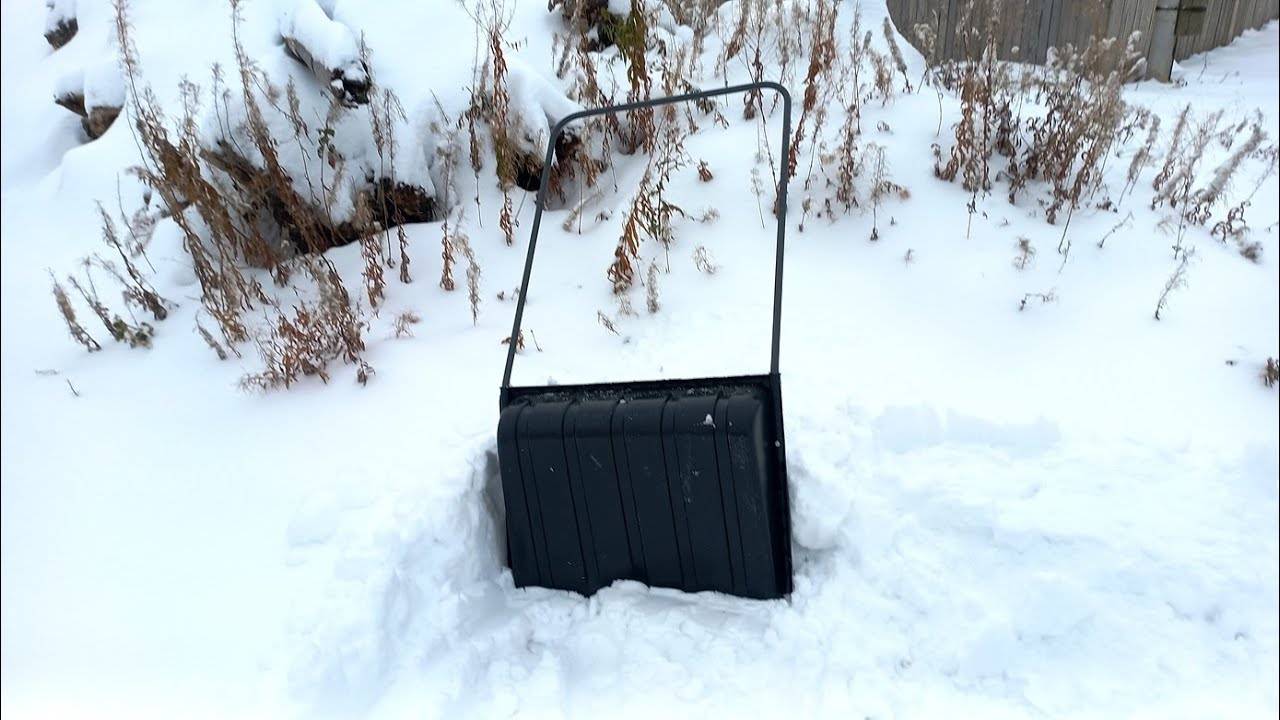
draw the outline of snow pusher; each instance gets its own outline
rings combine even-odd
[[[563,589],[589,595],[621,578],[686,591],[716,591],[749,598],[770,599],[789,595],[792,585],[790,521],[779,367],[781,300],[791,102],[785,87],[773,82],[758,82],[571,113],[555,124],[548,143],[501,389],[497,444],[504,503],[508,561],[516,585]],[[511,378],[555,145],[568,124],[587,118],[764,89],[780,93],[784,108],[777,210],[770,372],[759,375],[567,385],[511,387]]]

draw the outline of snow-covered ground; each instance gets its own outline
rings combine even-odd
[[[393,283],[368,340],[376,377],[363,388],[340,366],[332,379],[261,396],[236,389],[257,357],[219,362],[193,332],[198,293],[177,233],[162,227],[150,252],[158,290],[180,304],[147,351],[114,346],[90,356],[70,342],[50,296],[47,268],[63,273],[101,244],[94,200],[111,204],[137,149],[123,123],[86,145],[76,118],[50,101],[67,76],[99,77],[110,8],[80,0],[81,34],[56,54],[45,44],[42,2],[3,4],[2,452],[4,717],[373,715],[383,717],[830,715],[844,717],[1275,717],[1280,706],[1277,392],[1260,384],[1261,361],[1280,350],[1276,177],[1265,182],[1247,216],[1265,250],[1258,265],[1194,228],[1195,260],[1159,323],[1151,312],[1174,266],[1162,215],[1135,196],[1120,214],[1091,209],[1072,219],[1069,262],[1055,252],[1062,228],[1046,224],[1030,200],[1011,206],[999,192],[981,201],[966,238],[968,192],[932,176],[939,101],[929,89],[865,107],[864,140],[885,145],[893,179],[912,193],[880,209],[880,240],[870,243],[871,215],[801,221],[804,190],[794,182],[786,259],[782,362],[795,538],[796,590],[787,602],[759,602],[618,584],[591,598],[514,586],[502,563],[493,494],[497,391],[533,203],[519,190],[517,244],[506,248],[491,211],[500,196],[484,188],[485,222],[467,227],[483,271],[481,316],[473,326],[465,293],[439,290],[439,225],[411,227],[414,284]],[[675,176],[670,195],[687,210],[717,209],[714,223],[681,222],[657,313],[619,318],[604,273],[616,243],[618,215],[641,161],[620,160],[614,218],[579,234],[561,231],[562,210],[546,220],[525,321],[539,343],[517,357],[516,383],[759,372],[768,365],[769,209],[751,189],[758,130],[732,106],[728,130],[707,123],[686,145],[716,176],[704,185],[692,167]],[[1275,23],[1176,68],[1177,85],[1131,85],[1125,98],[1162,114],[1166,129],[1184,104],[1237,121],[1258,108],[1271,142],[1280,135],[1280,25]],[[224,4],[137,0],[133,8],[142,58],[158,90],[230,53]],[[550,31],[560,20],[538,0],[517,4],[510,29],[522,64],[553,82]],[[407,87],[441,52],[411,39],[374,71]],[[397,25],[340,0],[332,12],[394,36]],[[394,338],[391,319],[404,308],[422,315],[412,338]],[[346,275],[359,273],[358,246],[330,253]],[[721,268],[700,274],[689,256],[702,244]],[[1038,250],[1029,268],[1012,266],[1020,236]],[[878,34],[884,6],[863,2],[863,24]],[[1017,309],[1025,294],[1052,292],[1057,301]],[[1235,184],[1247,193],[1262,166],[1251,162]],[[597,323],[598,310],[617,319],[618,336]],[[473,37],[448,61],[470,63]],[[252,0],[247,11],[270,17],[270,1]],[[267,49],[274,26],[247,39]],[[446,106],[464,95],[453,86],[439,92]],[[1096,247],[1130,209],[1134,218]],[[767,126],[776,154],[777,112]],[[943,99],[949,125],[959,104]]]

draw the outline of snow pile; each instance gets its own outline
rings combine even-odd
[[[295,0],[283,5],[280,32],[283,37],[295,39],[311,51],[314,57],[326,67],[345,70],[360,66],[359,47],[355,36],[350,28],[331,19],[324,9],[313,0]]]
[[[45,0],[47,11],[45,17],[44,34],[57,32],[60,26],[75,20],[77,0]]]
[[[58,76],[55,81],[54,88],[55,97],[61,97],[83,93],[85,84],[84,74],[84,68],[78,66],[69,68]]]
[[[863,104],[862,139],[883,146],[894,178],[911,192],[882,206],[875,243],[869,212],[801,220],[804,199],[828,190],[794,181],[788,233],[782,359],[796,553],[796,591],[787,602],[764,603],[617,584],[590,599],[540,589],[516,590],[503,566],[492,447],[500,376],[533,207],[530,196],[512,190],[517,246],[508,248],[494,218],[503,201],[491,165],[457,179],[464,229],[483,269],[480,314],[473,324],[466,293],[439,289],[441,225],[408,227],[416,283],[389,283],[382,313],[370,318],[368,359],[379,373],[364,389],[341,377],[262,397],[234,389],[256,358],[215,359],[192,331],[200,307],[189,259],[172,224],[159,225],[149,251],[158,290],[178,303],[148,352],[113,346],[89,358],[67,341],[44,275],[100,248],[96,201],[135,209],[144,195],[127,171],[139,153],[123,122],[90,144],[53,94],[91,79],[114,58],[108,6],[79,1],[77,40],[50,55],[41,7],[3,5],[3,406],[3,702],[5,716],[444,716],[683,715],[1271,717],[1280,706],[1277,396],[1257,380],[1259,362],[1280,347],[1276,177],[1267,178],[1247,213],[1262,260],[1254,265],[1198,227],[1188,235],[1200,251],[1160,323],[1150,313],[1173,268],[1166,217],[1136,201],[1120,213],[1081,207],[1070,224],[1076,248],[1064,266],[1054,250],[1062,235],[1035,203],[979,197],[934,178],[932,146],[960,114],[958,99],[925,90]],[[622,315],[605,276],[644,158],[619,156],[578,230],[567,208],[546,215],[524,324],[532,333],[516,364],[516,383],[759,372],[767,363],[773,239],[767,187],[781,121],[778,110],[751,122],[734,99],[720,107],[728,128],[702,116],[666,191],[691,217],[715,208],[716,221],[676,218],[671,249],[649,240],[636,262],[658,266],[659,313]],[[401,173],[437,188],[435,122],[462,116],[482,35],[454,3],[368,3],[334,0],[315,4],[324,62],[350,60],[348,39],[364,37],[375,82],[395,90],[405,108]],[[1124,94],[1172,124],[1183,105],[1241,120],[1258,107],[1265,132],[1280,138],[1276,23],[1177,68],[1181,84],[1138,83]],[[179,78],[235,66],[225,6],[136,0],[131,10],[144,76],[165,107],[177,107]],[[512,102],[537,148],[547,125],[574,107],[554,68],[552,33],[563,21],[537,0],[508,10]],[[294,1],[243,3],[242,43],[270,76],[307,89],[308,119],[328,108],[329,94],[279,43]],[[598,54],[604,90],[625,97],[625,63],[613,47]],[[343,277],[358,278],[361,252],[352,245],[328,253]],[[860,3],[879,53],[883,5]],[[359,108],[335,132],[357,148]],[[393,325],[403,310],[422,316],[406,338]],[[1022,238],[1039,251],[1022,270],[1013,265]],[[1251,187],[1262,168],[1248,162],[1235,190]],[[694,264],[698,247],[716,259],[714,275]],[[745,80],[750,68],[735,61],[722,81]],[[900,38],[913,81],[923,68]],[[1107,168],[1122,177],[1133,144]],[[348,161],[367,170],[373,156],[353,151]],[[1229,151],[1213,144],[1208,173]],[[709,69],[723,38],[703,49]],[[291,164],[307,154],[282,144]]]
[[[91,110],[98,107],[118,108],[123,106],[126,99],[124,81],[119,72],[118,64],[112,62],[100,62],[84,69],[84,93],[86,109]]]
[[[387,176],[434,196],[440,177],[441,131],[454,125],[476,100],[467,89],[481,56],[457,42],[475,35],[475,23],[464,7],[451,4],[429,7],[409,2],[376,4],[306,0],[263,0],[238,6],[237,36],[233,42],[231,7],[214,5],[191,8],[182,25],[209,29],[174,44],[175,33],[163,29],[176,20],[168,3],[140,0],[126,4],[130,37],[138,58],[138,76],[127,80],[121,62],[111,5],[105,2],[79,9],[80,41],[52,58],[64,69],[54,92],[83,94],[87,108],[123,105],[126,82],[154,95],[157,105],[170,111],[176,124],[184,101],[180,93],[189,91],[203,147],[223,152],[230,147],[260,170],[267,165],[245,127],[249,117],[240,85],[236,41],[253,64],[250,97],[257,104],[295,191],[340,222],[354,217],[356,193]],[[527,120],[522,146],[541,151],[551,123],[577,108],[547,80],[519,60],[520,49],[511,48],[509,69],[514,118]],[[395,147],[395,165],[370,127],[380,121]],[[138,184],[128,182],[120,192],[133,195]],[[328,157],[327,174],[314,166]]]

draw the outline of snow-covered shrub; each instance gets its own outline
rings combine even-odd
[[[1019,302],[1018,309],[1021,312],[1034,305],[1037,301],[1043,305],[1053,303],[1057,301],[1057,295],[1055,290],[1051,289],[1049,291],[1043,292],[1026,292]]]
[[[661,306],[660,299],[660,293],[658,285],[659,270],[656,261],[650,261],[647,270],[645,285],[646,295],[646,309],[651,314],[655,314],[659,311]]]
[[[1105,163],[1131,110],[1122,99],[1121,92],[1124,83],[1139,76],[1143,60],[1139,50],[1139,35],[1135,32],[1122,47],[1112,38],[1094,38],[1081,50],[1077,51],[1069,45],[1062,51],[1053,53],[1036,89],[1045,98],[1046,116],[1026,122],[1030,140],[1018,160],[1016,175],[1020,186],[1029,178],[1046,179],[1052,186],[1051,199],[1045,217],[1052,225],[1065,206],[1067,214],[1059,250],[1064,256],[1069,252],[1068,228],[1074,212],[1101,188]]]
[[[244,6],[238,0],[231,5],[237,14],[234,71],[229,79],[215,67],[212,92],[202,94],[193,84],[193,138],[209,179],[233,192],[256,194],[279,229],[287,235],[274,244],[287,256],[355,241],[370,230],[359,218],[363,199],[376,229],[439,218],[458,195],[443,203],[437,186],[442,128],[457,127],[464,110],[474,111],[470,116],[474,165],[485,166],[484,145],[490,144],[501,185],[536,183],[549,125],[577,106],[516,60],[509,61],[502,6],[494,5],[485,20],[486,55],[476,58],[475,69],[484,71],[472,79],[469,108],[443,92],[443,103],[432,88],[400,80],[383,86],[375,77],[378,47],[355,40],[362,24],[394,15],[394,8],[368,9],[356,4],[326,3],[323,8],[313,0],[281,0],[280,38],[287,53],[303,66],[261,62],[241,40],[239,15]],[[131,84],[145,96],[145,80],[137,62],[125,62]],[[440,22],[473,22],[462,9],[450,9]],[[321,237],[312,238],[292,226],[312,224]],[[457,61],[457,69],[472,70],[466,61]],[[296,223],[295,213],[313,216]]]
[[[1188,223],[1193,219],[1191,206],[1193,185],[1200,162],[1220,123],[1223,112],[1219,110],[1198,123],[1197,128],[1186,150],[1180,153],[1174,164],[1174,169],[1153,197],[1151,203],[1152,210],[1165,204],[1174,209],[1181,207],[1176,216],[1176,239],[1173,247],[1175,260],[1184,250],[1184,239]]]
[[[1179,151],[1166,165],[1169,169],[1150,202],[1153,209],[1166,204],[1174,208],[1184,206],[1184,215],[1187,215],[1186,206],[1191,200],[1191,192],[1197,168],[1210,142],[1213,138],[1223,115],[1222,111],[1217,111],[1200,121],[1191,137],[1189,145],[1185,149],[1174,147]]]
[[[146,312],[157,322],[167,318],[173,304],[158,293],[137,263],[149,261],[144,250],[155,220],[141,212],[130,218],[121,217],[132,241],[128,242],[121,238],[115,221],[100,202],[97,207],[101,222],[103,242],[112,250],[108,258],[96,253],[81,259],[79,275],[66,274],[66,281],[77,293],[82,301],[98,319],[109,336],[117,342],[127,343],[131,348],[150,348],[155,328],[148,322],[139,320],[137,314]],[[78,321],[75,310],[65,289],[50,272],[54,300],[72,338],[92,353],[102,348]],[[128,319],[108,306],[100,295],[94,277],[94,270],[103,271],[120,290],[120,296]]]
[[[668,256],[674,237],[672,224],[675,214],[687,218],[687,213],[668,199],[666,190],[674,173],[689,164],[689,158],[682,145],[689,130],[680,123],[672,121],[664,115],[655,153],[651,155],[643,176],[632,198],[614,254],[614,260],[605,273],[612,284],[615,294],[621,296],[631,288],[635,280],[634,261],[638,260],[642,235],[661,244]]]
[[[806,138],[806,125],[812,115],[813,128],[811,134],[816,138],[821,136],[827,115],[827,104],[831,94],[835,91],[834,74],[837,68],[838,52],[835,37],[835,31],[838,12],[837,6],[820,3],[816,17],[811,26],[809,48],[809,61],[804,80],[804,92],[801,103],[800,114],[793,136],[793,143],[787,160],[789,176],[796,175],[801,146]],[[809,174],[812,174],[812,163],[815,155],[813,142],[811,145]],[[806,190],[808,185],[808,176],[806,176]]]
[[[150,217],[136,215],[126,223],[126,227],[133,240],[132,246],[127,249],[119,234],[115,222],[100,202],[98,208],[102,224],[104,242],[114,251],[124,269],[123,275],[117,268],[113,261],[102,258],[95,254],[90,260],[109,273],[122,289],[122,297],[126,305],[141,312],[146,311],[157,321],[164,321],[168,316],[171,303],[157,292],[137,263],[138,257],[149,263],[145,252],[144,235],[154,225]]]
[[[1180,155],[1181,143],[1186,131],[1191,112],[1191,106],[1188,102],[1179,114],[1174,126],[1160,171],[1155,175],[1152,181],[1152,191],[1159,191],[1165,184],[1174,171]]]
[[[615,43],[617,33],[626,19],[626,15],[630,10],[629,3],[606,0],[548,0],[547,6],[549,11],[559,10],[563,19],[588,42],[587,47],[592,51],[598,51]]]
[[[912,86],[909,78],[905,61],[896,38],[897,34],[887,14],[882,23],[882,31],[889,50],[889,56],[893,62],[893,66],[902,76],[904,84],[903,91],[909,94],[912,90]]]
[[[878,237],[877,213],[882,202],[891,195],[905,200],[906,188],[889,181],[889,158],[861,144],[863,103],[877,97],[886,105],[895,93],[894,72],[902,72],[907,87],[904,61],[892,24],[881,24],[885,50],[876,50],[873,32],[862,25],[860,8],[854,8],[843,43],[837,36],[840,4],[817,0],[789,17],[801,30],[792,30],[788,36],[802,39],[788,52],[807,53],[809,61],[803,82],[804,92],[787,167],[789,173],[803,179],[799,228],[802,232],[811,213],[832,222],[857,208],[872,212],[873,237]],[[869,162],[877,172],[877,177],[863,178]],[[775,52],[781,53],[789,41],[780,39]],[[809,159],[803,166],[799,157],[807,152]],[[827,122],[833,114],[836,124]]]
[[[964,7],[956,33],[963,57],[940,64],[929,71],[935,83],[960,93],[961,117],[953,126],[953,142],[945,154],[939,148],[935,174],[945,180],[959,179],[971,195],[969,211],[975,214],[978,196],[991,190],[994,179],[1007,178],[1009,202],[1013,203],[1037,181],[1048,184],[1048,197],[1042,202],[1047,222],[1056,223],[1064,211],[1067,215],[1059,250],[1065,257],[1070,248],[1067,232],[1073,213],[1103,190],[1103,169],[1114,147],[1147,117],[1121,100],[1123,84],[1141,75],[1140,37],[1136,33],[1122,43],[1113,38],[1092,36],[1081,48],[1069,45],[1051,50],[1044,68],[1023,68],[1017,77],[1013,65],[996,57],[1009,15],[1001,12],[999,0],[975,0]],[[1150,151],[1133,160],[1131,175],[1135,179],[1150,158]],[[998,154],[1008,159],[1004,169],[993,173],[992,160]],[[1114,206],[1114,201],[1105,197],[1097,203],[1105,207]],[[1023,117],[1023,108],[1030,103],[1037,110]],[[917,28],[922,37],[930,38],[929,28]]]
[[[714,275],[719,268],[711,256],[710,251],[704,246],[700,245],[695,248],[693,255],[694,266],[700,271],[708,275]]]
[[[855,180],[862,170],[863,155],[858,148],[858,138],[861,133],[861,106],[863,95],[862,71],[869,44],[870,35],[860,35],[861,24],[860,15],[856,11],[851,28],[849,48],[842,74],[846,80],[840,84],[848,88],[841,100],[845,116],[839,130],[838,140],[833,152],[822,157],[824,170],[829,166],[835,165],[835,182],[828,178],[827,185],[834,188],[834,197],[846,213],[858,204]],[[828,196],[824,206],[829,219],[836,219]]]
[[[109,129],[121,112],[125,99],[125,89],[117,64],[113,58],[83,68],[75,67],[60,75],[55,86],[54,102],[79,116],[82,127],[89,140],[98,139]]]
[[[996,129],[994,125],[997,115],[1003,115],[1011,82],[1007,66],[997,62],[995,49],[998,42],[999,17],[993,13],[987,15],[987,23],[979,25],[973,18],[981,3],[972,2],[964,6],[956,32],[958,40],[967,53],[965,59],[946,63],[936,69],[938,84],[959,93],[961,116],[953,126],[954,142],[944,163],[939,148],[934,148],[938,159],[934,169],[935,176],[951,182],[960,176],[964,188],[974,194],[990,190],[990,161]]]
[[[288,309],[277,307],[272,329],[256,340],[265,365],[262,371],[244,376],[241,382],[242,388],[261,390],[287,388],[305,376],[315,376],[327,382],[329,362],[340,359],[357,367],[356,378],[362,384],[366,384],[373,371],[363,358],[365,347],[364,334],[368,324],[359,314],[336,270],[323,256],[309,255],[300,260],[300,267],[315,284],[319,292],[319,299],[315,303],[301,300]]]
[[[1203,224],[1211,214],[1212,206],[1221,199],[1231,180],[1240,167],[1244,159],[1256,151],[1262,144],[1265,134],[1259,125],[1254,124],[1247,139],[1219,166],[1208,185],[1194,193],[1191,199],[1191,206],[1184,211],[1192,221]]]
[[[66,45],[78,32],[78,21],[75,13],[76,7],[76,0],[46,0],[47,9],[44,36],[48,43],[56,50]]]
[[[909,191],[903,186],[893,181],[889,173],[885,147],[872,142],[864,150],[866,158],[863,163],[869,170],[869,188],[867,197],[872,213],[872,225],[870,240],[875,241],[880,238],[878,219],[879,208],[885,200],[893,196],[906,201],[910,196]]]
[[[868,43],[868,56],[871,62],[872,75],[875,92],[881,99],[881,107],[885,106],[894,95],[893,74],[889,59],[883,54],[878,51]]]
[[[1037,251],[1031,244],[1030,238],[1025,237],[1019,237],[1016,246],[1017,254],[1013,260],[1013,266],[1019,270],[1024,270],[1029,267],[1032,263]]]
[[[282,90],[249,56],[240,40],[238,14],[234,22],[235,79],[228,84],[221,68],[214,67],[210,104],[205,108],[200,88],[188,82],[182,86],[182,113],[176,127],[171,127],[166,110],[145,82],[131,34],[126,3],[117,2],[116,29],[135,132],[144,156],[137,176],[160,197],[168,216],[180,229],[200,287],[203,308],[218,324],[224,344],[232,346],[251,337],[242,313],[271,302],[256,279],[241,269],[241,262],[269,269],[277,284],[289,283],[296,254],[320,252],[408,219],[429,219],[434,199],[396,181],[394,158],[394,97],[387,93],[382,104],[365,108],[366,134],[376,146],[376,156],[359,158],[368,170],[361,182],[354,180],[346,156],[334,140],[339,132],[350,129],[349,110],[336,95],[321,114],[291,77]],[[365,278],[371,306],[381,298],[381,266],[392,262],[383,256],[381,243],[371,243]],[[314,129],[305,119],[318,114],[325,120]],[[308,158],[314,154],[320,160],[313,169]]]
[[[198,328],[219,357],[226,357],[241,342],[256,340],[268,369],[246,381],[254,387],[288,386],[300,375],[327,377],[322,360],[341,358],[369,374],[361,358],[362,303],[375,312],[386,296],[385,268],[398,268],[401,282],[411,281],[406,224],[439,219],[457,204],[458,131],[467,126],[478,188],[481,170],[491,167],[505,196],[499,222],[511,244],[515,220],[508,188],[536,184],[550,124],[577,106],[510,55],[503,5],[493,2],[486,25],[486,55],[455,63],[461,73],[475,68],[467,104],[416,83],[377,83],[377,40],[403,42],[404,37],[381,26],[393,9],[311,0],[277,0],[278,36],[283,60],[250,54],[241,17],[247,5],[231,0],[233,66],[213,66],[208,89],[183,81],[178,116],[151,89],[131,33],[127,0],[117,0],[115,30],[131,125],[143,157],[135,171],[180,233],[201,291],[202,310],[217,324],[219,338]],[[455,226],[445,225],[441,286],[452,290],[451,263],[455,250],[468,259],[467,276],[473,319],[478,311],[480,270],[462,232]],[[328,259],[310,257],[351,242],[358,243],[363,261],[363,301],[353,302]],[[293,312],[279,304],[245,265],[268,270],[275,284],[301,292]],[[259,333],[245,315],[259,307],[274,315]],[[439,21],[473,24],[464,8],[449,8]],[[82,107],[85,101],[68,93],[65,104]],[[396,88],[411,91],[407,109]],[[306,354],[299,342],[319,343]]]
[[[1126,174],[1126,183],[1120,194],[1120,199],[1136,186],[1138,178],[1145,168],[1152,164],[1154,147],[1159,135],[1161,120],[1159,116],[1147,112],[1144,117],[1148,124],[1148,132],[1144,144],[1138,151],[1134,153]]]
[[[480,298],[479,294],[481,271],[470,243],[468,236],[460,232],[456,232],[450,239],[450,244],[461,252],[467,262],[466,281],[468,292],[468,302],[471,313],[473,324],[478,322]]]
[[[1175,257],[1176,263],[1173,271],[1164,286],[1159,296],[1153,315],[1154,319],[1158,321],[1166,308],[1171,294],[1177,290],[1187,286],[1187,272],[1189,265],[1195,254],[1195,249],[1191,248],[1180,251]]]
[[[58,310],[66,325],[69,333],[74,341],[83,346],[89,352],[95,352],[101,350],[101,346],[80,323],[76,312],[64,288],[50,271],[52,291]]]
[[[68,275],[67,280],[80,296],[82,300],[93,312],[109,335],[117,342],[127,343],[131,348],[149,348],[154,334],[154,327],[145,321],[126,320],[120,315],[111,311],[99,296],[92,275],[93,262],[85,262],[82,267],[85,281],[83,285],[75,275]],[[73,323],[73,319],[68,319],[69,328]],[[55,298],[58,294],[58,288],[55,288]],[[59,307],[63,305],[59,298]]]
[[[280,33],[286,52],[310,69],[320,83],[328,86],[333,95],[347,105],[369,104],[372,80],[366,54],[349,28],[333,19],[313,0],[292,0],[281,15]]]
[[[1247,238],[1250,229],[1244,216],[1246,208],[1250,207],[1254,198],[1263,185],[1277,169],[1277,148],[1273,145],[1259,152],[1265,164],[1263,172],[1259,174],[1250,193],[1228,209],[1227,214],[1212,227],[1211,234],[1224,244],[1230,239],[1235,241],[1239,253],[1248,260],[1255,263],[1260,263],[1263,249],[1260,242],[1252,241]]]
[[[395,338],[409,337],[413,336],[412,326],[421,322],[421,318],[417,313],[412,310],[404,310],[396,315],[393,321],[393,330]]]

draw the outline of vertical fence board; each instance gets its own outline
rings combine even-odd
[[[1148,13],[1147,0],[1126,0],[1129,7],[1128,32],[1138,31],[1142,33],[1144,38],[1143,43],[1144,51],[1149,48],[1153,19],[1153,13]]]
[[[1239,0],[1235,2],[1225,3],[1221,2],[1211,4],[1211,13],[1216,9],[1216,22],[1212,22],[1211,33],[1203,33],[1197,44],[1197,52],[1202,52],[1217,46],[1226,44],[1230,42],[1229,25],[1231,11],[1239,4]],[[1208,22],[1205,29],[1210,29]]]
[[[1053,34],[1056,22],[1055,16],[1057,11],[1057,5],[1061,0],[1043,0],[1038,47],[1038,54],[1041,62],[1046,61],[1048,49],[1055,41]]]
[[[1248,0],[1239,0],[1232,4],[1230,16],[1223,34],[1229,38],[1234,38],[1238,33],[1240,17],[1246,5],[1251,7],[1252,3]]]
[[[1143,44],[1143,52],[1144,58],[1149,50],[1151,39],[1151,31],[1153,19],[1153,13],[1149,15],[1146,11],[1147,3],[1143,0],[1125,0],[1129,7],[1128,26],[1128,32],[1138,31],[1142,32],[1144,37]]]
[[[1248,28],[1255,29],[1264,25],[1270,20],[1280,16],[1280,0],[1266,0],[1258,2],[1253,15],[1249,20]]]
[[[1034,44],[1032,40],[1032,27],[1038,24],[1038,12],[1037,3],[1027,0],[1021,7],[1022,13],[1018,25],[1017,42],[1019,49],[1019,59],[1028,62],[1034,62]]]
[[[958,0],[946,0],[945,5],[939,8],[941,23],[939,30],[938,42],[942,50],[942,57],[949,59],[955,58],[955,27],[959,22],[959,18],[954,15]]]
[[[1251,0],[1247,3],[1247,7],[1242,7],[1238,13],[1232,28],[1232,36],[1237,36],[1252,25],[1255,14],[1259,12],[1260,6],[1265,4],[1256,0]]]
[[[1046,48],[1044,42],[1045,32],[1044,28],[1047,21],[1048,11],[1044,0],[1034,0],[1033,5],[1034,10],[1028,13],[1027,40],[1028,48],[1024,57],[1030,62],[1037,63],[1044,63]]]
[[[1055,47],[1062,47],[1068,44],[1074,45],[1074,38],[1075,26],[1078,16],[1075,6],[1077,4],[1076,0],[1059,0],[1059,7],[1055,21],[1056,29],[1054,43]]]

